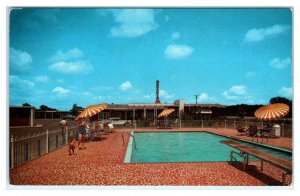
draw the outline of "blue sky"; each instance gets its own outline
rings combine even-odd
[[[74,103],[84,107],[88,105],[99,103],[155,103],[155,81],[160,79],[160,102],[172,103],[177,99],[182,99],[187,103],[195,103],[195,94],[199,95],[197,103],[216,103],[228,105],[237,104],[267,104],[270,98],[277,96],[281,96],[292,99],[293,60],[292,53],[292,13],[290,9],[184,9],[180,8],[174,9],[53,9],[11,9],[9,23],[9,105],[20,105],[26,102],[36,107],[44,104],[50,107],[68,111]]]

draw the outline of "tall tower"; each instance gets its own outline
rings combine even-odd
[[[155,104],[160,104],[161,103],[159,99],[159,80],[156,80],[156,99]]]

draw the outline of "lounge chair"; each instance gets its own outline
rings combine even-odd
[[[253,137],[253,136],[257,135],[258,130],[257,125],[250,125],[246,131],[247,131],[247,136]]]
[[[239,125],[240,126],[236,127],[236,129],[239,135],[246,135],[246,130],[243,126]]]

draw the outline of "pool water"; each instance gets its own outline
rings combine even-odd
[[[134,163],[159,162],[217,162],[230,161],[229,155],[232,150],[238,152],[239,150],[222,143],[221,140],[228,140],[229,138],[206,132],[145,132],[141,133],[134,133],[136,149],[133,142],[129,144],[127,151],[130,155],[130,162]],[[258,149],[282,158],[291,160],[292,156],[291,154],[283,151],[275,150],[265,147],[259,147]],[[242,157],[235,155],[237,161],[242,161]],[[241,142],[245,145],[252,145],[245,142]],[[255,160],[255,158],[250,156],[250,160]]]

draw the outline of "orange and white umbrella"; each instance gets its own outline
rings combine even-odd
[[[260,108],[255,111],[255,117],[256,117],[261,120],[272,120],[280,118],[288,114],[289,110],[289,106],[285,104],[281,103],[274,103],[276,104],[272,104],[264,106]]]
[[[75,120],[78,120],[84,118],[88,118],[94,115],[99,113],[107,108],[109,106],[106,104],[98,104],[96,105],[92,105],[87,107],[77,116]]]
[[[175,111],[175,109],[165,109],[156,117],[158,118],[162,117],[166,117],[167,116]]]

